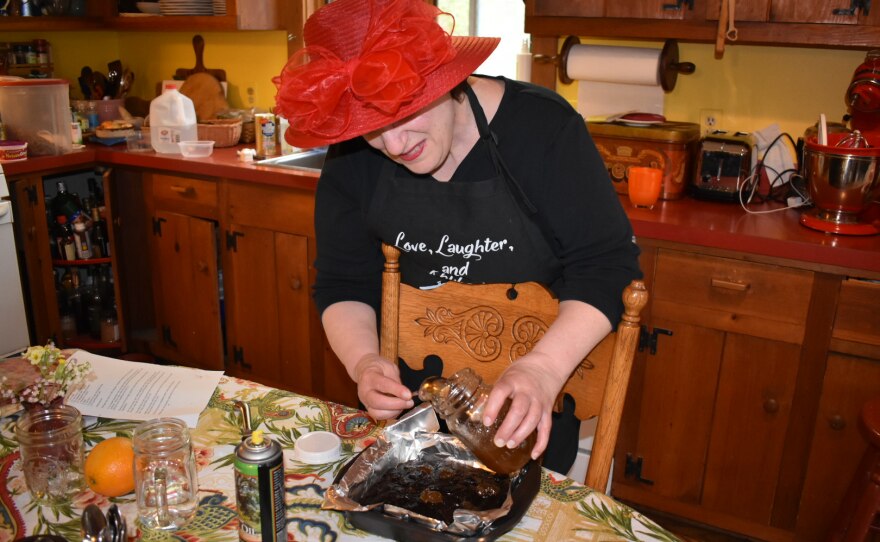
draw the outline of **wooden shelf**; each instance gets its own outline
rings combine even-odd
[[[97,258],[81,260],[67,260],[53,259],[52,263],[54,267],[62,267],[85,266],[91,266],[111,263],[111,257],[106,257],[104,258]]]

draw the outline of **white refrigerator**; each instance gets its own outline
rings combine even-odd
[[[5,175],[0,163],[0,358],[19,353],[29,345],[29,336],[18,262],[13,233],[13,214],[12,203],[8,200],[9,192]]]

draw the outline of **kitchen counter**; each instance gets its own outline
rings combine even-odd
[[[811,269],[880,280],[880,236],[848,236],[827,234],[806,228],[799,223],[800,211],[792,209],[760,214],[748,214],[737,204],[699,201],[689,198],[661,202],[652,209],[633,209],[623,195],[621,200],[632,223],[636,236],[663,242],[695,245],[724,252],[743,253],[769,261],[787,260]],[[20,162],[5,163],[3,167],[10,180],[35,173],[49,174],[97,164],[159,170],[192,175],[216,177],[313,190],[318,180],[317,171],[308,169],[294,170],[262,166],[239,161],[236,153],[241,147],[219,148],[209,158],[184,158],[178,155],[163,155],[152,153],[128,153],[123,146],[108,147],[88,144],[85,149],[61,156],[33,158]],[[775,208],[771,205],[754,206],[754,211],[765,211]]]

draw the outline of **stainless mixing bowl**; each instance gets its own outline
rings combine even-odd
[[[807,143],[804,153],[804,175],[809,185],[810,195],[818,211],[817,218],[841,224],[858,222],[857,217],[872,201],[880,195],[880,148],[862,149],[839,148]]]

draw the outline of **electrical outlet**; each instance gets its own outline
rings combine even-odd
[[[256,93],[255,89],[253,85],[249,85],[246,89],[247,100],[247,104],[252,107],[256,104]]]
[[[723,111],[719,109],[700,109],[700,121],[701,131],[704,136],[716,130],[722,129],[722,121]]]

